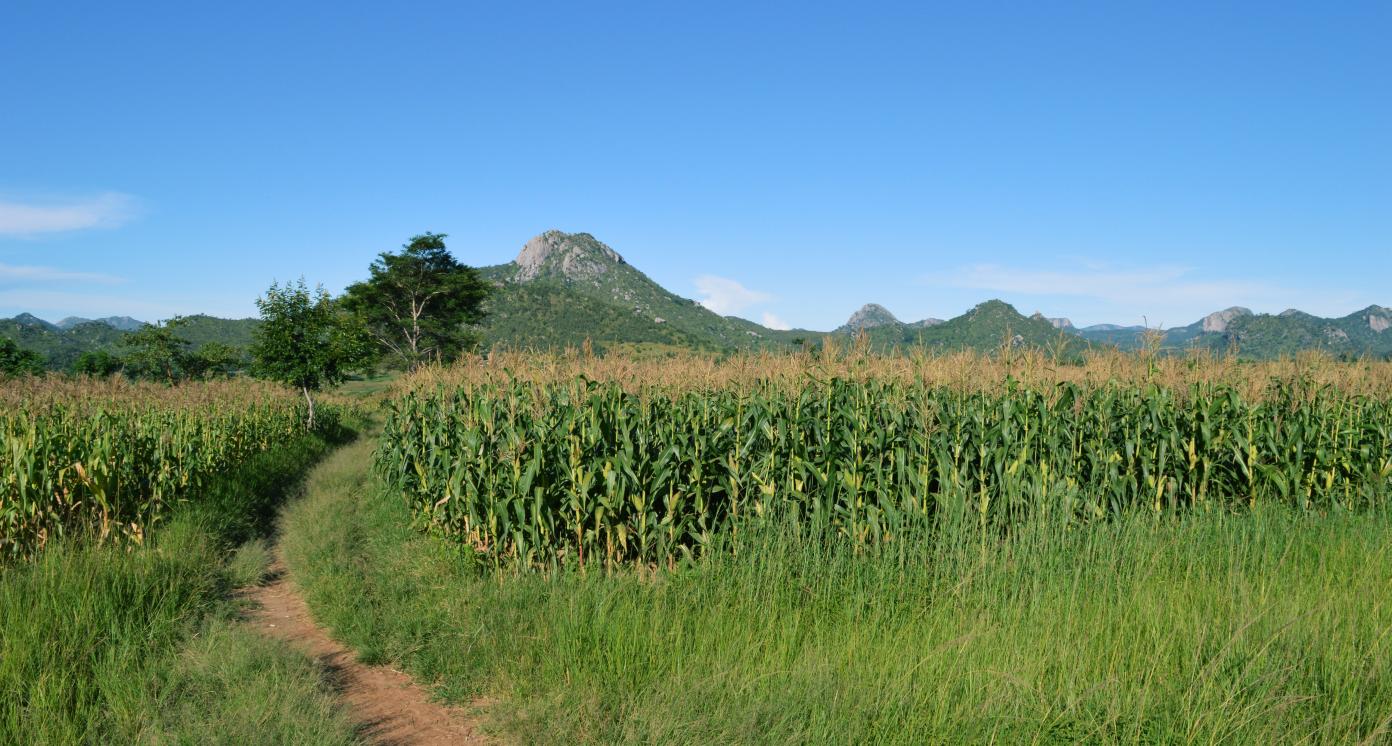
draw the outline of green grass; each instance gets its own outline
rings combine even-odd
[[[345,449],[321,466],[313,489],[287,513],[282,547],[318,619],[373,661],[392,661],[456,703],[492,696],[492,725],[522,743],[923,743],[927,742],[1378,743],[1392,739],[1392,520],[1385,514],[1302,516],[1280,509],[1167,518],[1130,514],[1085,529],[1030,525],[1005,541],[972,535],[860,554],[784,525],[753,533],[691,568],[621,573],[481,573],[467,554],[409,528],[402,497],[383,493],[364,473],[370,447],[365,442]]]
[[[98,546],[75,540],[57,543],[31,561],[0,569],[0,743],[268,743],[329,744],[352,742],[353,735],[313,665],[287,648],[261,639],[238,623],[231,588],[260,579],[269,556],[266,545],[253,539],[264,536],[279,503],[296,489],[305,470],[332,447],[316,437],[258,457],[196,501],[182,506],[139,547]]]

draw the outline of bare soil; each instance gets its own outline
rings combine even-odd
[[[446,706],[432,700],[427,692],[406,674],[387,667],[366,665],[358,661],[352,651],[333,639],[313,621],[306,603],[277,558],[265,583],[245,591],[246,597],[255,603],[248,622],[265,635],[283,640],[319,661],[328,672],[331,682],[360,735],[370,743],[403,746],[446,744],[488,744],[494,742],[480,733],[478,718],[462,708]]]

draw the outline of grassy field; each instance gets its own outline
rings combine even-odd
[[[369,661],[405,669],[447,701],[482,707],[487,725],[504,740],[527,743],[1018,743],[1386,743],[1392,732],[1392,365],[1305,358],[1252,365],[1203,355],[1185,359],[1109,354],[1066,366],[1042,354],[891,357],[834,348],[814,355],[644,358],[499,354],[464,365],[355,384],[354,397],[384,397],[383,421],[355,441],[344,428],[303,433],[295,397],[238,382],[171,390],[52,380],[0,386],[9,467],[0,483],[9,541],[0,573],[0,743],[352,743],[357,737],[317,665],[245,628],[235,588],[259,582],[270,558],[269,532],[282,509],[281,554],[319,622]]]
[[[314,664],[242,627],[234,588],[258,582],[268,560],[265,541],[280,503],[296,492],[306,470],[349,436],[346,431],[297,432],[294,397],[243,383],[184,386],[178,392],[152,387],[52,380],[7,383],[0,396],[23,403],[5,421],[36,412],[26,440],[8,439],[6,455],[29,465],[30,472],[5,469],[11,491],[0,491],[4,504],[73,506],[49,520],[44,541],[23,544],[35,552],[31,558],[9,557],[0,568],[0,743],[350,743],[354,737]],[[66,500],[21,479],[26,472],[50,479],[42,485],[62,484],[62,468],[78,457],[93,465],[92,453],[145,488],[102,489],[78,483],[79,499]],[[126,515],[133,530],[102,530],[99,496],[105,499],[106,517]],[[244,438],[240,445],[218,439],[223,435]],[[254,422],[238,421],[238,412],[249,412]],[[232,404],[258,400],[249,410]],[[159,484],[170,485],[162,494],[149,489]]]
[[[460,531],[441,530],[416,493],[364,470],[371,446],[363,442],[335,455],[321,468],[322,479],[287,515],[284,551],[318,618],[369,659],[404,667],[453,702],[488,701],[492,727],[517,742],[795,743],[834,742],[1380,743],[1392,739],[1392,527],[1381,451],[1349,449],[1324,498],[1365,477],[1368,501],[1288,499],[1271,479],[1253,494],[1218,479],[1208,501],[1110,502],[1099,517],[1068,511],[1021,511],[983,531],[981,521],[933,521],[901,526],[892,540],[861,541],[842,521],[811,522],[802,511],[771,509],[758,519],[723,522],[698,553],[673,561],[636,555],[606,563],[542,562]],[[1085,393],[1120,389],[1169,398],[1172,412],[1211,401],[1217,386],[1247,406],[1233,422],[1275,427],[1248,464],[1303,464],[1281,438],[1303,439],[1287,423],[1318,420],[1337,435],[1325,447],[1386,433],[1392,365],[1336,365],[1313,358],[1252,366],[1214,358],[1171,360],[1109,355],[1075,367],[1051,367],[1047,359],[883,359],[850,355],[835,359],[777,358],[655,363],[573,357],[502,357],[468,368],[424,371],[395,385],[398,396],[435,396],[463,390],[489,397],[514,385],[549,387],[579,374],[637,397],[757,391],[771,381],[797,391],[803,376],[924,387],[990,397],[1076,386]],[[515,451],[468,427],[420,414],[418,425],[447,433],[437,450],[468,443],[506,469]],[[554,399],[514,404],[545,422],[566,423]],[[650,442],[658,436],[640,429],[613,444]],[[1120,468],[1109,478],[1135,487],[1138,476]],[[1294,400],[1273,382],[1304,386]],[[519,496],[511,515],[534,517]],[[509,405],[498,404],[492,422],[505,423]],[[526,445],[539,443],[546,429],[538,425]],[[650,423],[641,413],[619,421]],[[1022,469],[1050,458],[1021,459]],[[691,412],[663,404],[655,412]]]
[[[370,660],[403,666],[452,701],[468,704],[480,695],[501,702],[489,710],[496,727],[520,742],[788,743],[793,742],[1236,742],[1379,743],[1392,725],[1392,602],[1392,522],[1385,512],[1311,517],[1281,506],[1236,516],[1217,512],[1176,518],[1139,514],[1078,530],[1036,525],[984,548],[976,539],[915,545],[911,553],[855,552],[846,544],[784,525],[769,526],[678,572],[481,571],[448,542],[412,531],[402,501],[362,473],[366,446],[356,446],[327,463],[331,477],[293,507],[287,523],[286,555],[317,616]]]

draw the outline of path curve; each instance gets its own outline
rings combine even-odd
[[[461,708],[443,705],[431,700],[429,693],[404,673],[382,666],[369,666],[359,662],[351,650],[333,639],[313,621],[306,603],[286,573],[277,554],[266,583],[245,590],[246,597],[256,604],[249,614],[249,623],[264,635],[284,641],[320,662],[328,672],[333,686],[360,735],[372,743],[396,746],[432,746],[438,744],[488,744],[493,742],[479,731],[477,718]]]

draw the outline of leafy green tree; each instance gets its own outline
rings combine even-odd
[[[412,238],[399,253],[382,252],[371,266],[369,279],[348,286],[344,300],[346,307],[361,317],[372,336],[383,349],[398,357],[411,369],[429,360],[448,360],[477,345],[477,338],[468,327],[484,318],[482,307],[491,287],[474,269],[459,262],[448,251],[444,242],[445,234],[425,233]]]
[[[188,341],[177,336],[173,333],[181,325],[182,318],[177,316],[165,322],[146,325],[122,338],[121,345],[130,351],[125,355],[125,372],[133,377],[164,380],[172,386],[188,377],[190,358]]]
[[[20,349],[14,341],[7,338],[0,338],[0,377],[15,377],[27,375],[38,375],[44,373],[44,363],[42,358],[39,354],[27,349]]]
[[[85,375],[100,378],[110,377],[122,369],[122,362],[120,358],[105,350],[90,350],[80,354],[72,366],[71,370],[74,374]]]
[[[219,342],[207,342],[189,356],[187,366],[192,377],[204,378],[229,377],[244,367],[246,354],[242,349]]]
[[[252,349],[254,375],[288,384],[302,390],[308,406],[308,427],[314,428],[315,404],[312,394],[325,386],[340,383],[348,374],[371,364],[375,351],[371,338],[359,319],[343,311],[321,286],[310,291],[302,278],[295,284],[280,285],[273,283],[264,296],[256,301],[263,323],[257,328]]]

